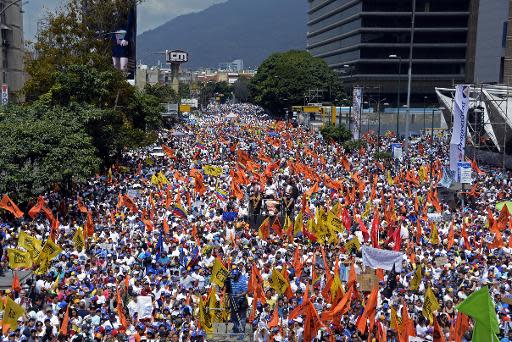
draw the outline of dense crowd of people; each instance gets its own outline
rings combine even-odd
[[[438,187],[448,155],[445,139],[426,137],[411,141],[407,155],[401,163],[384,156],[377,160],[376,150],[390,151],[392,143],[400,142],[390,134],[379,139],[367,133],[362,144],[342,145],[284,121],[271,121],[256,106],[246,105],[211,105],[204,114],[161,134],[157,147],[128,152],[107,174],[75,186],[71,192],[57,190],[46,193],[28,207],[39,209],[18,219],[4,210],[0,218],[3,269],[7,275],[13,271],[9,250],[29,252],[34,273],[19,286],[3,291],[3,307],[12,301],[24,309],[16,323],[4,328],[4,341],[202,341],[225,335],[244,339],[250,333],[254,341],[407,341],[414,335],[414,341],[470,341],[477,320],[464,316],[455,308],[475,292],[487,285],[500,326],[496,334],[502,342],[512,338],[511,314],[512,228],[506,205],[498,210],[496,204],[512,198],[512,185],[508,172],[474,165],[474,184],[452,199]],[[395,256],[402,253],[398,264],[390,269],[369,267],[362,254],[371,249]],[[53,257],[40,249],[50,240],[63,250]],[[22,241],[35,241],[33,249]]]

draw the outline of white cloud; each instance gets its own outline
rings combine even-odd
[[[202,10],[214,4],[223,2],[227,0],[146,0],[139,8],[139,17],[138,19],[139,33],[152,29],[178,16]],[[45,9],[53,11],[56,7],[65,2],[65,0],[31,0],[24,8],[25,12],[24,16],[25,36],[26,39],[32,39],[37,31],[37,21],[44,17]]]

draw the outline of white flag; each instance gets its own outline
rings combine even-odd
[[[378,268],[390,271],[393,269],[394,264],[396,272],[401,272],[402,268],[402,262],[404,253],[374,248],[368,246],[364,246],[360,249],[362,250],[363,265],[376,269]]]

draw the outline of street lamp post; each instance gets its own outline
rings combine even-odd
[[[424,134],[426,131],[426,102],[427,96],[424,96],[423,103],[423,113],[424,129]]]
[[[437,108],[433,107],[432,109],[431,120],[431,143],[430,145],[432,149],[434,145],[434,113],[436,109],[440,110],[441,111],[445,109],[446,108],[442,107]],[[433,153],[431,152],[429,157],[430,161],[430,174],[429,178],[431,182],[432,179],[432,173],[433,157]]]
[[[398,55],[394,54],[388,56],[388,58],[394,59],[398,59],[399,60],[398,69],[398,77],[397,98],[397,109],[396,130],[396,134],[398,138],[399,136],[399,125],[400,105],[400,99],[401,79],[401,71],[402,57]]]
[[[349,66],[351,65],[346,64],[342,66],[344,67],[344,68],[349,70],[350,72],[350,89],[352,94],[353,91],[353,83],[352,85],[353,77],[353,68]],[[349,107],[349,111],[347,119],[347,126],[350,131],[350,121],[352,106],[353,104],[352,101]],[[339,121],[339,125],[341,128],[342,121],[341,116],[341,112],[340,110]],[[352,95],[350,94],[349,94],[350,97]]]

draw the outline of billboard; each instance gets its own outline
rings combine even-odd
[[[113,0],[109,1],[101,0],[82,0],[82,10],[84,14],[84,20],[87,24],[88,28],[96,33],[99,39],[110,42],[110,47],[109,52],[111,56],[113,65],[117,69],[123,71],[128,79],[134,80],[136,68],[136,48],[137,26],[137,0]]]
[[[166,50],[166,61],[168,64],[173,63],[184,63],[188,62],[188,53],[184,51],[178,50]]]
[[[359,120],[361,113],[362,107],[362,103],[363,91],[362,87],[354,87],[353,92],[353,108],[350,121],[351,129],[353,136],[354,139],[359,139]]]
[[[469,86],[465,85],[457,85],[456,90],[453,108],[453,121],[452,134],[450,144],[450,170],[455,173],[458,171],[458,161],[464,161],[465,147],[467,127],[467,117],[469,105]]]

